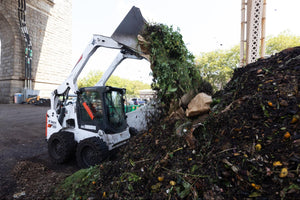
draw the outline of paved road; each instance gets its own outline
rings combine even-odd
[[[18,161],[27,159],[42,158],[46,160],[48,156],[47,153],[47,146],[45,140],[45,117],[46,111],[49,107],[45,107],[23,104],[0,104],[0,177],[0,198],[8,193],[12,189],[14,184],[14,180],[12,177],[11,171]]]
[[[12,174],[12,171],[18,161],[29,160],[42,163],[48,167],[56,171],[67,169],[72,171],[78,169],[74,161],[64,165],[56,165],[51,163],[47,150],[47,144],[45,140],[45,133],[46,111],[50,108],[46,107],[24,104],[0,104],[0,179],[0,199],[4,199],[9,194],[13,193],[16,185],[15,180]],[[138,111],[132,112],[128,118],[128,124],[135,127],[140,131],[144,129],[146,125],[144,120],[144,109],[139,109]]]

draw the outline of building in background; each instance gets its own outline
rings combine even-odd
[[[156,92],[151,89],[146,89],[144,90],[139,90],[140,98],[143,99],[147,99],[145,100],[149,101],[155,97],[156,93]]]
[[[72,0],[26,0],[26,24],[32,45],[32,68],[31,73],[32,85],[32,89],[39,92],[40,97],[49,97],[51,92],[64,81],[71,71],[72,67],[71,59],[72,53]],[[25,86],[24,82],[25,78],[25,40],[20,29],[20,25],[18,15],[18,0],[0,0],[0,90],[0,103],[13,103],[15,93],[23,93]]]

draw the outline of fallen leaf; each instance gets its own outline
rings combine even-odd
[[[158,181],[162,182],[164,179],[164,177],[163,176],[159,176],[158,179]]]
[[[170,181],[170,185],[175,186],[176,184],[176,182],[174,181]]]
[[[250,194],[249,197],[251,198],[256,197],[260,197],[261,195],[261,194],[257,192],[254,192]]]
[[[282,168],[280,173],[279,176],[279,177],[283,178],[287,176],[288,174],[288,169],[286,168]]]
[[[289,139],[291,136],[289,132],[286,132],[284,135],[285,140],[286,139]]]
[[[255,147],[256,151],[260,151],[262,147],[261,144],[256,144]]]
[[[154,191],[156,191],[161,187],[162,183],[160,183],[160,182],[156,184],[151,186],[151,189]]]
[[[251,183],[251,186],[257,190],[263,189],[261,187],[261,186],[254,183]]]
[[[281,106],[287,107],[288,106],[288,102],[285,100],[281,100],[280,103]]]
[[[299,116],[297,115],[293,116],[293,117],[290,123],[293,124],[297,122],[299,120]]]
[[[282,163],[280,161],[277,161],[273,162],[273,164],[274,167],[281,166],[282,166]]]

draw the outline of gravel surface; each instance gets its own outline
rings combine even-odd
[[[51,176],[57,177],[55,174],[64,173],[71,174],[71,172],[75,171],[77,167],[74,161],[72,161],[66,165],[55,165],[50,162],[47,151],[47,144],[45,140],[45,115],[48,107],[37,106],[25,104],[0,104],[0,161],[0,199],[12,199],[13,195],[19,193],[25,194],[22,199],[29,199],[28,192],[24,191],[25,189],[30,191],[29,187],[35,187],[30,181],[33,174],[45,173],[44,179],[47,183],[47,175],[51,170]],[[46,170],[34,170],[38,165],[38,169],[44,168]],[[48,184],[53,184],[53,181],[57,181],[59,180],[54,180]],[[57,175],[58,178],[62,176]],[[24,185],[26,181],[26,188]]]

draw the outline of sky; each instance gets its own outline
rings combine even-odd
[[[240,43],[241,15],[241,0],[150,0],[72,0],[73,7],[72,42],[72,61],[75,65],[84,50],[92,38],[92,34],[98,34],[106,36],[111,36],[114,31],[132,7],[133,6],[140,8],[143,16],[148,22],[162,23],[175,28],[179,28],[188,49],[196,56],[203,52],[213,51],[219,49],[228,49]],[[287,30],[291,33],[300,36],[300,11],[300,0],[267,0],[266,23],[266,36],[275,36],[282,32]],[[113,74],[120,77],[133,80],[140,80],[147,83],[151,83],[150,68],[149,62],[145,60],[137,60],[127,59],[121,63]],[[90,70],[98,70],[105,71],[113,60],[118,51],[103,48],[99,48],[96,52],[90,59],[80,77],[84,77]]]

